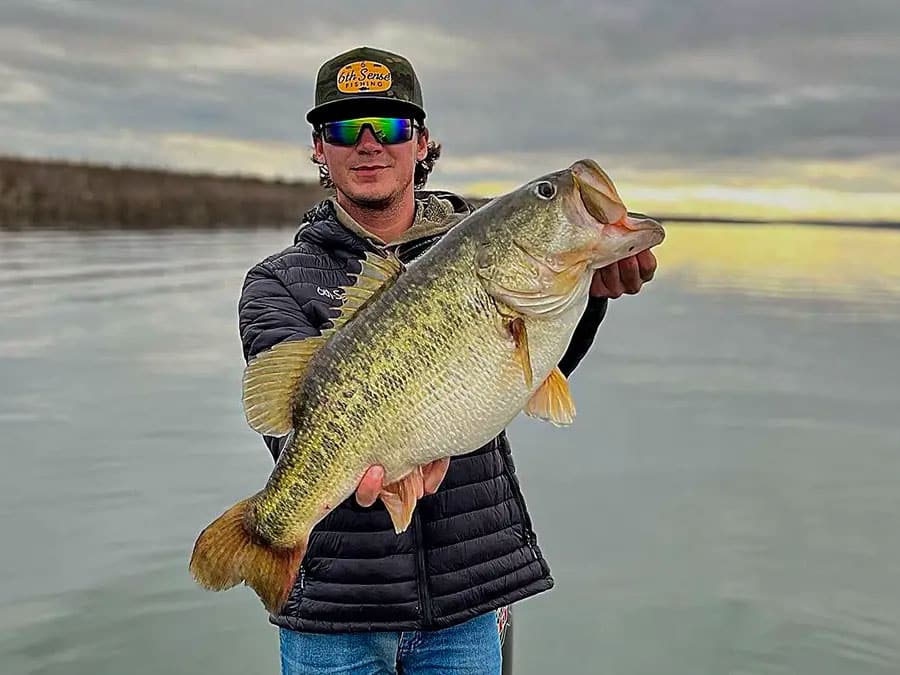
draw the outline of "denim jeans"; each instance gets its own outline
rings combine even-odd
[[[501,652],[495,612],[490,612],[455,626],[437,631],[345,633],[331,634],[301,633],[282,628],[280,632],[282,675],[329,675],[333,674],[372,675],[501,675]]]

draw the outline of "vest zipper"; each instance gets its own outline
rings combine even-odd
[[[425,554],[423,544],[422,527],[418,509],[414,510],[414,527],[417,556],[416,567],[418,595],[424,622],[423,629],[430,629],[433,619],[433,609],[431,605],[431,599],[428,591],[425,570]]]
[[[508,459],[502,449],[497,446],[497,452],[500,453],[503,464],[503,470],[511,484],[516,502],[519,507],[522,518],[523,529],[522,538],[524,543],[527,544],[535,560],[539,558],[535,547],[536,541],[536,536],[533,530],[531,519],[526,507],[518,479],[512,471],[510,467]],[[501,442],[494,440],[497,445]]]
[[[536,537],[532,525],[530,517],[527,512],[523,497],[521,493],[517,482],[515,487],[516,493],[516,498],[523,520],[523,533],[522,537],[524,541],[528,546],[535,560],[539,558],[535,547],[536,541]],[[507,469],[507,475],[512,478],[511,474]]]

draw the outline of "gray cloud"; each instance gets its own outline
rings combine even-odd
[[[88,156],[120,162],[128,153],[165,162],[163,151],[153,152],[152,139],[174,133],[303,146],[310,135],[303,116],[311,103],[313,77],[321,60],[361,42],[400,51],[413,59],[422,79],[432,132],[444,143],[447,157],[602,155],[633,167],[670,168],[688,162],[696,166],[787,159],[851,159],[900,154],[900,46],[900,6],[893,0],[846,3],[830,0],[744,2],[739,0],[638,0],[627,4],[586,0],[527,6],[511,2],[411,2],[373,8],[369,3],[268,2],[264,5],[231,1],[163,2],[7,0],[0,10],[0,130],[4,151]],[[486,162],[471,177],[488,179],[504,170]],[[103,148],[103,136],[120,139]]]

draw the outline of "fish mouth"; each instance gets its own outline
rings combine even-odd
[[[613,239],[616,243],[616,259],[609,261],[609,251],[605,257],[609,263],[661,243],[666,235],[660,223],[652,218],[636,214],[630,215],[611,180],[596,162],[590,159],[583,159],[574,163],[570,168],[576,192],[584,209],[594,221],[606,240]]]
[[[585,159],[574,163],[570,168],[576,189],[586,210],[597,221],[605,225],[617,222],[627,215],[627,211],[612,182],[595,161],[589,159]]]

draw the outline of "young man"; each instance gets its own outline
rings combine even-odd
[[[383,469],[373,466],[359,483],[356,496],[337,507],[314,529],[295,585],[284,608],[270,620],[280,627],[283,674],[316,673],[450,673],[484,675],[501,672],[500,646],[494,611],[550,588],[554,582],[537,543],[516,475],[505,433],[486,445],[467,455],[435,462],[425,468],[425,496],[418,503],[410,529],[398,536],[377,496],[382,486]],[[321,333],[341,303],[340,287],[348,285],[366,251],[395,252],[406,263],[416,258],[472,210],[470,205],[454,194],[421,190],[440,150],[428,137],[420,84],[409,61],[397,54],[361,47],[328,60],[318,72],[314,106],[306,117],[313,126],[314,156],[324,183],[336,194],[305,213],[293,245],[256,265],[247,275],[239,305],[240,331],[246,360],[284,340],[301,340]],[[649,251],[596,272],[590,302],[559,367],[568,375],[588,350],[610,297],[637,292],[653,275],[657,263]],[[276,459],[281,449],[278,439],[265,438]]]

